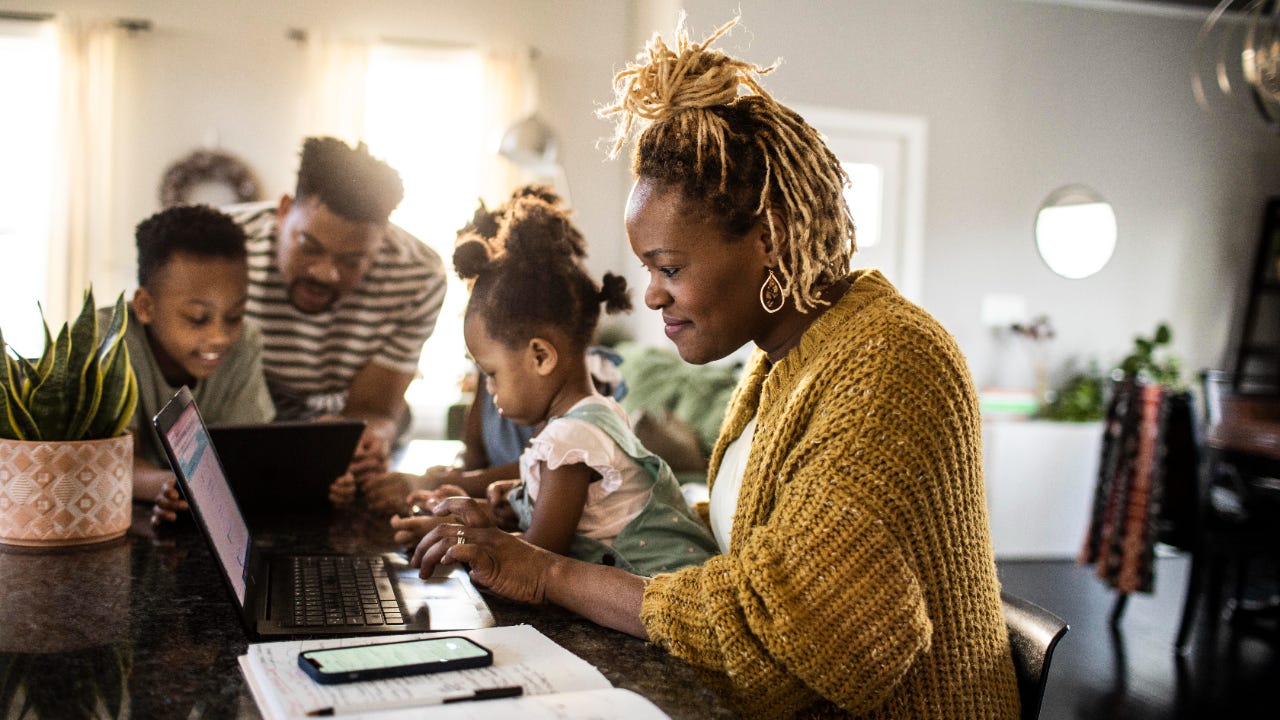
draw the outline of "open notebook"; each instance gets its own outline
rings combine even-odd
[[[614,687],[596,668],[528,625],[517,625],[447,634],[464,635],[494,651],[494,664],[488,667],[386,679],[327,685],[315,682],[298,667],[298,653],[320,647],[336,647],[371,641],[367,638],[253,643],[239,661],[253,697],[266,720],[294,720],[322,708],[338,708],[337,714],[386,720],[406,720],[425,717],[425,706],[413,706],[414,699],[421,699],[424,704],[443,695],[461,695],[487,688],[519,686],[525,694],[517,698],[472,701],[429,706],[432,720],[510,718],[627,718],[637,720],[660,720],[669,717],[647,699],[631,691]],[[400,707],[347,715],[339,709],[352,706],[375,707],[382,703]],[[376,642],[403,640],[408,638],[378,638]]]

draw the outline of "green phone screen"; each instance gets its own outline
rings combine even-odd
[[[447,637],[322,650],[306,653],[307,657],[313,659],[319,669],[327,673],[337,673],[426,664],[487,656],[487,651],[466,639],[459,637]]]

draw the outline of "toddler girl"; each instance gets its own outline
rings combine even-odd
[[[496,239],[462,237],[454,253],[454,265],[461,277],[473,283],[464,321],[465,342],[502,416],[524,426],[543,426],[519,458],[520,482],[505,495],[525,539],[546,549],[592,562],[616,565],[649,576],[705,561],[717,548],[705,524],[690,511],[666,462],[639,444],[620,405],[596,391],[588,369],[587,350],[600,316],[601,304],[611,313],[631,309],[624,277],[606,273],[601,287],[585,272],[583,240],[563,210],[539,197],[518,198],[503,219]]]

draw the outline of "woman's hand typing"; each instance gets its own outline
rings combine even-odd
[[[491,525],[492,515],[487,504],[467,498],[452,498],[436,507],[437,514],[455,517],[459,522],[438,524],[427,533],[418,544],[409,564],[420,568],[420,577],[430,577],[438,564],[465,563],[473,582],[501,596],[522,602],[541,603],[545,600],[547,579],[553,563],[564,558],[529,544],[519,538]]]

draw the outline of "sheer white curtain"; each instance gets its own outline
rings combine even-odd
[[[47,296],[51,197],[54,169],[52,159],[57,142],[55,127],[57,115],[58,56],[56,31],[52,22],[0,19],[0,68],[22,68],[22,72],[0,72],[0,97],[15,99],[0,114],[0,258],[0,322],[5,342],[17,352],[29,356],[39,355],[45,337],[39,326],[36,303]]]
[[[308,89],[303,106],[303,126],[308,135],[333,135],[352,143],[368,139],[371,132],[376,134],[380,119],[369,120],[368,113],[381,111],[400,112],[397,108],[387,109],[385,101],[376,99],[378,78],[370,76],[378,70],[370,60],[375,51],[430,57],[431,44],[382,43],[358,38],[342,37],[326,31],[307,31],[303,34],[307,61]],[[466,114],[465,122],[480,128],[483,137],[490,139],[474,159],[481,181],[472,193],[497,201],[506,197],[514,187],[530,179],[518,166],[498,155],[497,148],[504,131],[518,120],[532,113],[537,105],[536,79],[531,67],[531,50],[527,47],[477,49],[472,51],[482,60],[482,84],[478,106],[466,103],[460,105],[452,97],[440,97],[440,111]],[[415,104],[410,95],[433,95],[440,88],[410,85],[397,89],[405,95],[401,104],[407,109]],[[421,132],[430,133],[438,121],[428,116],[420,118]]]
[[[531,68],[532,49],[521,47],[509,49],[488,49],[484,51],[483,78],[485,90],[480,111],[480,120],[484,125],[485,136],[493,139],[490,151],[480,158],[483,183],[481,194],[496,201],[506,197],[516,186],[528,181],[526,173],[518,166],[498,154],[498,147],[504,132],[516,122],[534,112],[537,104],[536,77]]]
[[[117,47],[124,30],[111,20],[83,20],[72,16],[59,16],[56,21],[60,55],[59,114],[57,150],[46,315],[54,328],[81,307],[84,292],[92,284],[109,285],[115,262],[111,201],[114,101]],[[115,299],[97,296],[100,305]]]
[[[363,139],[365,131],[365,99],[369,56],[372,43],[364,39],[338,36],[326,31],[308,31],[304,36],[308,82],[303,111],[303,126],[307,135],[327,135],[337,137],[353,144]]]

